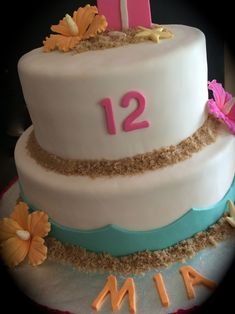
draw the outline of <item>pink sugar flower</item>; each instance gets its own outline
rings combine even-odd
[[[208,104],[208,106],[209,112],[217,118],[223,121],[235,136],[235,100],[230,93],[226,92],[222,86],[222,84],[216,82],[218,81],[214,80],[212,82],[208,82],[208,87],[213,93],[213,99],[209,99]]]

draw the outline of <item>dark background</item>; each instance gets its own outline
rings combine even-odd
[[[40,46],[44,38],[50,34],[50,26],[57,23],[66,13],[72,14],[75,9],[88,3],[95,5],[95,0],[71,0],[29,1],[23,0],[14,4],[10,1],[4,3],[4,11],[1,15],[1,93],[0,118],[0,191],[16,174],[13,155],[15,143],[18,137],[31,122],[24,101],[17,73],[17,61],[25,53]],[[207,41],[209,76],[210,81],[215,78],[220,82],[224,83],[224,42],[228,44],[233,52],[233,21],[231,4],[226,0],[217,4],[213,1],[190,0],[151,0],[153,22],[160,24],[182,24],[194,26],[200,29],[205,33]],[[0,309],[9,306],[3,313],[13,313],[16,303],[18,309],[26,311],[30,310],[34,312],[46,312],[32,304],[24,295],[19,292],[2,267],[0,275],[1,283],[5,282],[4,290],[0,298]],[[220,306],[222,307],[224,313],[234,313],[232,288],[229,292],[228,285],[233,283],[234,273],[234,268],[231,268],[224,281],[211,299],[199,310],[194,313],[208,313]],[[14,302],[6,302],[9,295],[13,299],[14,294]]]

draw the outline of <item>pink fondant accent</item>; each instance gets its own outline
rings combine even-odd
[[[112,105],[112,100],[109,98],[103,98],[100,103],[104,109],[105,110],[105,114],[107,130],[109,134],[114,135],[116,134],[116,129],[113,112]]]
[[[144,26],[142,27],[150,28],[152,24],[151,13],[150,3],[149,0],[128,0],[128,12],[130,12],[129,17],[129,28],[132,28],[138,26]]]
[[[232,98],[232,95],[224,90],[223,86],[215,80],[211,81],[213,82],[208,82],[208,87],[213,93],[213,98],[208,100],[208,106],[209,112],[217,118],[223,121],[231,131],[231,133],[235,135],[235,98]]]
[[[149,0],[126,0],[127,7],[129,20],[129,28],[134,27],[141,26],[145,27],[150,28],[152,24],[151,17],[151,13],[150,4]],[[108,30],[122,30],[121,4],[120,1],[122,0],[97,0],[97,3],[99,14],[103,15],[106,17],[108,24]]]
[[[49,311],[50,313],[65,314],[75,314],[67,311],[63,311],[55,309],[50,308],[46,306],[39,304],[35,302],[35,306],[36,304],[39,308],[40,307],[45,310]],[[185,310],[181,309],[173,313],[170,314],[186,314],[194,312],[197,309],[199,309],[199,306],[195,306],[193,307]]]
[[[121,11],[120,4],[120,0],[97,0],[98,11],[100,15],[104,15],[105,16],[108,23],[107,29],[110,30],[122,30]]]
[[[199,306],[195,306],[189,309],[183,310],[185,309],[180,309],[176,312],[170,314],[186,314],[191,313],[196,311],[194,310],[201,308]]]
[[[129,106],[131,100],[135,99],[137,102],[137,106],[136,110],[131,113],[124,121],[123,124],[123,131],[128,132],[139,129],[147,128],[150,126],[150,122],[146,120],[144,121],[139,122],[135,122],[136,119],[145,111],[147,104],[146,99],[144,95],[138,91],[131,91],[124,95],[121,101],[121,106],[125,108]]]
[[[235,104],[234,102],[233,106],[230,111],[227,115],[227,116],[231,121],[235,122]]]

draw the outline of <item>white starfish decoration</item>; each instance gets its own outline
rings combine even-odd
[[[233,227],[235,228],[235,205],[232,201],[228,201],[229,212],[230,216],[226,217],[227,222]]]
[[[174,37],[173,33],[162,26],[161,25],[157,25],[157,26],[151,29],[139,26],[138,28],[139,32],[134,36],[136,37],[140,37],[151,40],[155,42],[159,43],[161,39],[169,39]]]

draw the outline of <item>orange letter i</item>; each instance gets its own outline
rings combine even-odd
[[[166,289],[163,279],[162,275],[159,273],[153,277],[153,279],[154,281],[160,297],[162,304],[164,307],[168,307],[170,304],[168,295]]]

